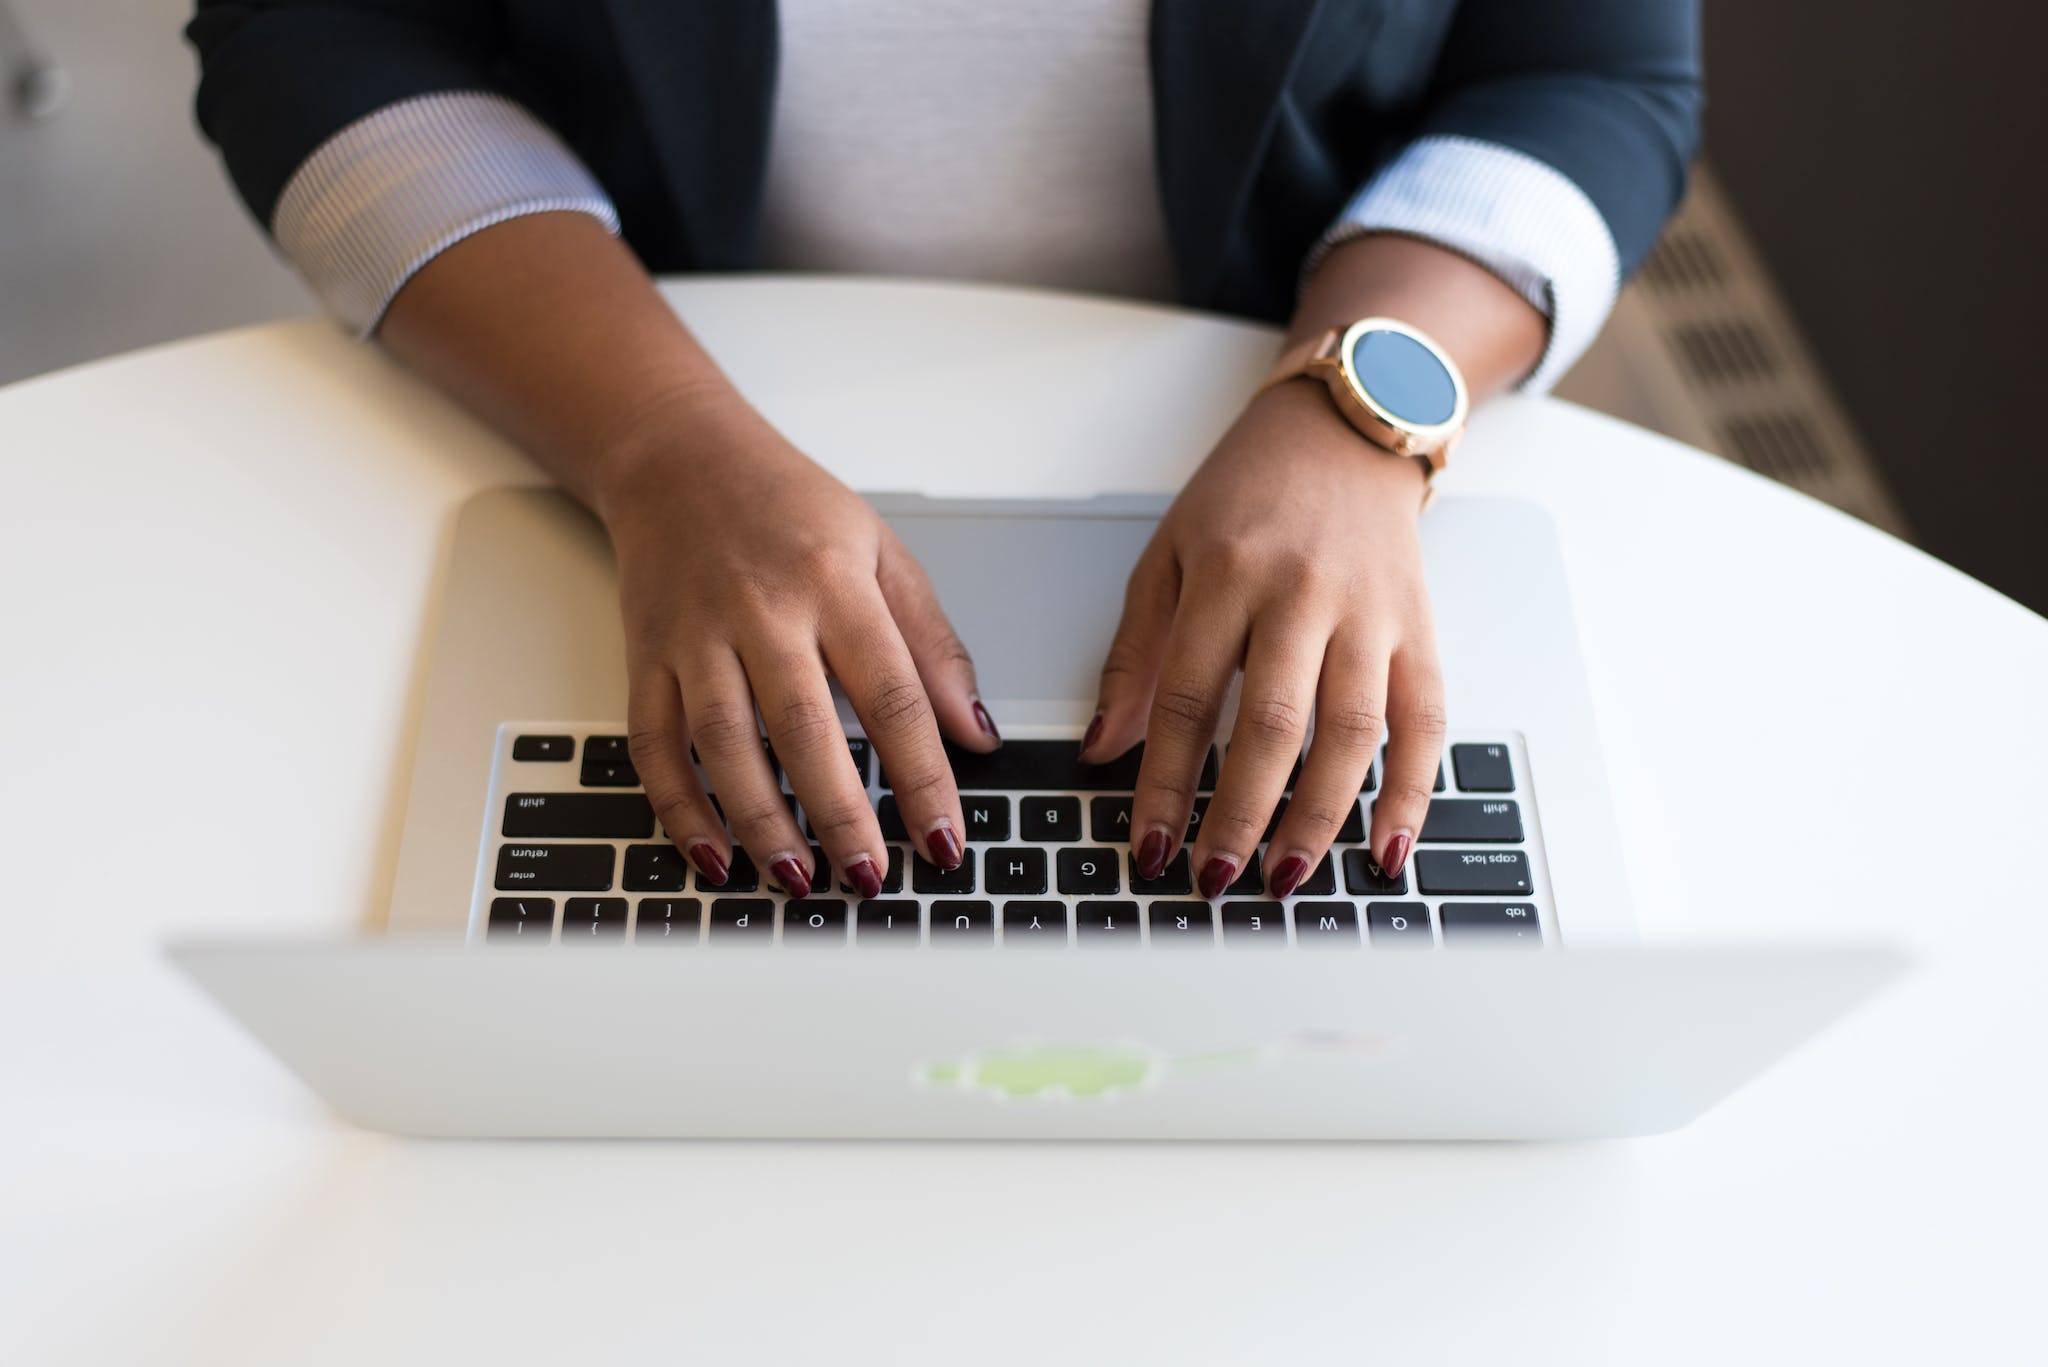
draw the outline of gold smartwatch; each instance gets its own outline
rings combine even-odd
[[[1260,387],[1261,391],[1300,376],[1323,380],[1340,414],[1367,439],[1388,452],[1421,462],[1430,494],[1436,472],[1444,467],[1451,448],[1464,427],[1469,403],[1465,382],[1455,363],[1435,341],[1418,329],[1388,317],[1368,317],[1287,350]]]

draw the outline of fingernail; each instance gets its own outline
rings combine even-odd
[[[980,729],[993,740],[1000,744],[1002,738],[988,710],[978,698],[972,704],[973,714]]]
[[[703,876],[715,884],[724,884],[727,880],[729,872],[727,863],[709,843],[699,842],[689,848],[689,858]]]
[[[1290,895],[1303,879],[1309,870],[1308,861],[1302,856],[1297,854],[1289,856],[1270,872],[1269,889],[1274,898],[1284,898]]]
[[[1388,841],[1385,852],[1380,861],[1383,871],[1390,878],[1400,874],[1405,863],[1413,838],[1407,830],[1401,830],[1396,832]]]
[[[784,856],[771,864],[771,873],[787,895],[793,898],[802,898],[808,896],[811,890],[811,881],[809,873],[801,862],[792,856]]]
[[[1138,869],[1141,876],[1148,880],[1156,879],[1162,874],[1168,860],[1171,840],[1167,831],[1155,829],[1144,838],[1138,853]]]
[[[943,870],[950,871],[961,865],[964,855],[960,841],[949,822],[941,821],[927,833],[926,842],[935,863]]]
[[[1101,736],[1105,722],[1105,716],[1099,710],[1094,716],[1087,728],[1080,746],[1080,753],[1085,754],[1094,746]]]
[[[874,860],[864,855],[854,859],[845,871],[848,877],[863,898],[871,899],[877,897],[882,889],[882,876]]]
[[[1198,889],[1203,899],[1214,900],[1224,891],[1235,877],[1237,870],[1237,862],[1226,856],[1212,856],[1203,867],[1198,878]]]

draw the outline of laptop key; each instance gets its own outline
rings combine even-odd
[[[1241,897],[1258,897],[1265,891],[1261,853],[1254,849],[1238,876],[1225,890],[1225,895]]]
[[[869,784],[872,774],[872,750],[870,742],[864,737],[848,737],[849,751],[860,780],[861,786],[865,788]]]
[[[1002,909],[1003,942],[1006,946],[1059,948],[1067,945],[1069,940],[1068,911],[1064,903],[1051,900],[1017,900],[1006,902]]]
[[[594,762],[609,763],[630,763],[628,739],[624,735],[604,736],[592,735],[585,740],[584,759],[586,764]]]
[[[783,910],[783,940],[784,944],[823,946],[844,945],[847,939],[847,904],[843,899],[827,898],[808,898],[786,901]]]
[[[565,762],[572,757],[575,746],[574,737],[566,735],[522,735],[516,737],[512,749],[512,759],[521,762]]]
[[[1443,903],[1440,908],[1446,947],[1507,947],[1537,949],[1543,944],[1537,908],[1530,904]]]
[[[1198,901],[1153,901],[1148,908],[1151,943],[1156,947],[1204,947],[1213,945],[1215,936],[1212,913],[1209,903]]]
[[[503,835],[510,838],[646,839],[653,831],[654,817],[646,798],[639,794],[566,793],[514,793],[507,797],[501,829]]]
[[[1079,945],[1086,947],[1134,947],[1140,943],[1139,904],[1129,901],[1082,901],[1076,907],[1075,926]]]
[[[882,892],[890,894],[900,893],[903,889],[904,869],[904,852],[900,847],[892,846],[888,848],[887,870],[883,877]],[[842,873],[838,882],[838,890],[844,894],[858,891],[845,878]]]
[[[490,905],[485,937],[492,942],[544,944],[552,939],[555,921],[555,902],[548,898],[495,898]]]
[[[1434,943],[1428,904],[1417,902],[1375,902],[1367,905],[1369,939],[1375,948],[1432,948]]]
[[[1464,799],[1438,798],[1431,802],[1419,838],[1420,842],[1454,842],[1517,843],[1525,839],[1518,803],[1505,799]]]
[[[748,942],[765,943],[772,939],[775,919],[775,903],[765,898],[719,898],[712,902],[710,912],[709,938],[719,942]]]
[[[1368,837],[1361,803],[1354,799],[1336,837],[1336,842],[1351,844],[1364,843]]]
[[[638,787],[640,781],[636,771],[630,763],[594,762],[586,760],[580,772],[580,783],[586,787]]]
[[[958,789],[968,791],[1083,792],[1133,792],[1143,753],[1142,744],[1116,759],[1100,765],[1082,764],[1078,757],[1079,743],[1074,740],[1009,740],[992,752],[981,754],[963,750],[948,742],[946,748]],[[1209,748],[1197,785],[1205,790],[1214,788],[1217,772],[1216,750]],[[886,789],[892,785],[886,770],[880,776],[878,786]]]
[[[509,844],[499,847],[494,886],[500,890],[567,891],[608,891],[612,886],[615,853],[610,845]]]
[[[742,893],[758,891],[760,885],[758,870],[744,849],[736,844],[732,847],[727,879],[721,884],[708,879],[700,869],[695,876],[695,888],[701,892]]]
[[[1292,896],[1328,897],[1337,893],[1335,870],[1332,855],[1326,853],[1324,857],[1312,871],[1297,886]]]
[[[1089,838],[1100,843],[1127,843],[1129,839],[1132,797],[1128,795],[1116,796],[1099,796],[1091,798],[1089,809]]]
[[[1360,943],[1357,910],[1353,903],[1342,901],[1305,901],[1294,905],[1295,938],[1299,945],[1321,948],[1335,947],[1356,948]]]
[[[909,899],[875,899],[861,902],[856,910],[856,944],[864,946],[917,946],[922,935],[922,915],[920,903]]]
[[[672,845],[632,845],[626,849],[621,887],[628,891],[663,892],[681,891],[684,887],[687,868],[679,851]]]
[[[895,795],[889,794],[880,798],[877,808],[877,818],[884,840],[907,841],[909,837]]]
[[[682,947],[695,945],[700,940],[702,921],[702,902],[694,898],[643,898],[638,904],[635,915],[634,944]]]
[[[943,871],[920,855],[913,855],[912,889],[919,894],[960,894],[976,892],[975,869],[976,851],[969,849],[964,854],[962,863],[954,870]]]
[[[1081,839],[1081,813],[1079,797],[1024,797],[1019,799],[1021,836],[1024,840],[1047,842],[1069,842]]]
[[[1282,902],[1267,900],[1239,900],[1224,903],[1221,914],[1222,933],[1226,946],[1283,947],[1287,944],[1286,913]]]
[[[624,943],[627,928],[629,905],[625,898],[570,898],[565,902],[561,939],[563,944]]]
[[[1420,891],[1431,894],[1528,895],[1534,890],[1527,857],[1522,851],[1491,851],[1421,850],[1414,855],[1413,860]]]
[[[986,946],[994,944],[995,909],[992,903],[984,900],[964,900],[943,899],[932,902],[930,917],[931,944],[939,947]]]
[[[1189,852],[1182,848],[1162,870],[1157,879],[1143,879],[1138,872],[1135,853],[1129,854],[1130,890],[1136,894],[1159,896],[1186,896],[1192,889],[1189,870]]]
[[[1112,849],[1083,847],[1058,850],[1056,855],[1058,890],[1067,895],[1114,893],[1120,891],[1119,870],[1121,861],[1118,852]]]
[[[1507,792],[1515,789],[1512,764],[1507,745],[1464,743],[1451,746],[1451,755],[1459,789],[1472,792]]]
[[[1390,878],[1381,869],[1377,861],[1368,849],[1346,850],[1343,855],[1346,890],[1355,895],[1382,896],[1404,896],[1409,892],[1406,870]]]
[[[976,794],[961,796],[962,809],[967,825],[966,838],[972,842],[989,842],[1010,839],[1010,799],[1004,796]]]
[[[995,894],[1044,894],[1047,890],[1047,858],[1045,849],[1030,847],[1003,847],[986,851],[984,858],[984,885],[987,892]]]

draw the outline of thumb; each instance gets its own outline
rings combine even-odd
[[[884,539],[878,564],[878,580],[884,599],[911,655],[943,736],[969,750],[985,753],[1001,745],[1001,736],[980,697],[972,658],[940,606],[925,570],[892,533]]]
[[[1123,614],[1102,668],[1097,712],[1081,748],[1081,759],[1093,763],[1104,763],[1125,753],[1144,736],[1153,695],[1180,593],[1180,572],[1170,548],[1158,537],[1143,552],[1128,581]]]

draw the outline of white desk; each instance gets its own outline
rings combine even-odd
[[[0,392],[0,868],[0,1362],[197,1363],[675,1360],[995,1362],[1311,1361],[1616,1362],[2039,1360],[2042,1084],[2048,973],[2048,623],[1912,550],[1729,466],[1558,402],[1510,401],[1484,415],[1448,478],[1449,490],[1522,494],[1550,505],[1565,538],[1633,876],[1649,933],[1879,931],[1926,955],[1921,975],[1685,1132],[1649,1141],[1556,1148],[411,1144],[343,1129],[154,956],[159,936],[183,928],[347,928],[365,920],[389,875],[430,590],[451,512],[476,487],[535,477],[522,461],[372,352],[311,321],[228,334],[95,365]],[[671,294],[746,388],[802,445],[857,485],[1027,496],[1173,486],[1198,459],[1269,354],[1266,333],[1210,319],[1038,293],[841,281],[729,280],[676,286]]]

